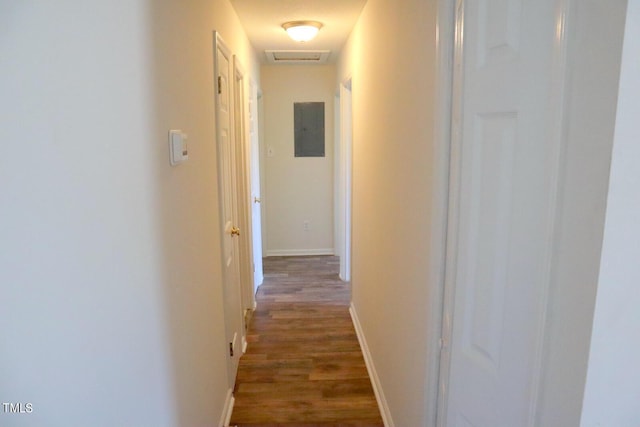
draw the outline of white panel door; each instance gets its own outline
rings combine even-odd
[[[533,425],[538,379],[551,239],[558,143],[554,138],[552,110],[559,100],[553,90],[555,59],[559,41],[556,37],[556,2],[551,0],[463,0],[458,2],[459,61],[455,79],[454,112],[454,134],[460,132],[452,154],[452,168],[456,173],[452,180],[452,204],[450,241],[454,248],[454,261],[449,261],[448,270],[452,292],[449,304],[445,306],[445,325],[451,322],[448,387],[446,406],[446,425],[461,427],[516,427]]]
[[[239,227],[243,230],[238,239],[239,249],[239,257],[240,279],[242,294],[242,302],[243,314],[252,309],[254,305],[254,287],[253,283],[254,277],[253,261],[251,217],[250,185],[249,172],[249,146],[246,133],[246,113],[247,109],[245,105],[248,101],[245,95],[245,81],[243,68],[235,55],[233,61],[233,70],[234,82],[233,86],[234,98],[234,119],[236,186],[236,209]],[[246,328],[243,328],[243,352],[246,347]],[[247,317],[243,315],[243,325]]]
[[[242,327],[243,321],[238,259],[238,230],[236,230],[237,218],[235,155],[233,129],[231,80],[232,72],[231,54],[220,38],[216,34],[216,60],[215,73],[217,81],[216,110],[217,139],[219,174],[220,205],[222,230],[222,255],[224,282],[223,287],[224,293],[225,326],[227,341],[223,347],[229,357],[228,362],[229,388],[234,387],[241,352]]]

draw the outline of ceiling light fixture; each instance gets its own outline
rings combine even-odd
[[[322,26],[322,23],[315,21],[291,21],[283,24],[282,26],[289,36],[294,40],[300,42],[306,42],[311,40],[315,37]]]

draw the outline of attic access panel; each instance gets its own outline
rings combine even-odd
[[[267,62],[273,64],[323,64],[327,62],[331,52],[328,50],[266,50],[265,53]]]
[[[325,102],[296,102],[294,105],[294,153],[295,157],[325,157]]]

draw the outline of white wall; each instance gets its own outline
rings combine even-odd
[[[227,0],[118,0],[40,2],[27,0],[0,2],[0,126],[8,153],[0,158],[0,401],[33,404],[33,413],[21,415],[0,413],[1,426],[175,426],[218,425],[227,389],[219,243],[214,115],[212,30],[219,30],[256,80],[254,55]],[[189,134],[190,161],[175,168],[169,167],[167,130],[178,127]]]
[[[615,132],[601,263],[589,359],[588,371],[581,423],[583,427],[610,426],[640,426],[640,369],[637,364],[640,359],[640,275],[640,199],[638,192],[640,188],[640,128],[637,121],[640,116],[640,38],[640,0],[629,0],[626,20]]]
[[[538,425],[554,427],[579,426],[586,377],[596,290],[597,289],[616,110],[622,40],[626,6],[626,0],[606,2],[595,0],[574,2],[566,28],[569,33],[569,46],[565,114],[565,132],[566,145],[563,162],[557,217],[556,243],[547,320],[547,338],[538,412]]]
[[[335,65],[273,65],[261,67],[261,76],[264,105],[264,146],[267,151],[271,148],[274,156],[267,155],[264,162],[265,178],[263,198],[265,205],[265,217],[262,222],[266,224],[265,256],[281,255],[334,254],[333,233],[333,162],[335,71]],[[294,157],[293,102],[325,102],[325,157]],[[309,221],[309,231],[304,230],[304,221]]]
[[[435,44],[435,1],[413,0],[368,0],[340,59],[335,87],[348,76],[352,76],[353,140],[352,272],[353,304],[359,320],[394,423],[398,426],[423,426],[433,417],[425,404],[427,369],[431,362],[426,332],[431,326],[428,307],[437,284],[430,281],[433,199],[435,195],[434,148]]]
[[[426,379],[438,350],[430,348],[424,332],[437,329],[436,321],[425,307],[438,306],[437,266],[431,262],[439,257],[437,244],[443,180],[438,167],[442,160],[442,151],[432,137],[434,113],[430,99],[437,95],[433,86],[435,67],[435,2],[369,0],[339,62],[337,82],[352,74],[354,93],[353,270],[353,301],[394,425],[432,425],[434,415],[429,404],[434,379]],[[589,0],[573,3],[565,29],[569,32],[569,51],[568,60],[564,135],[566,146],[561,167],[562,173],[544,360],[537,417],[539,426],[574,426],[580,423],[602,242],[616,107],[621,45],[627,1],[603,2]],[[635,383],[620,388],[636,394]],[[622,382],[622,377],[608,371],[608,377]],[[620,336],[608,338],[621,345]],[[634,186],[627,182],[628,198]],[[612,327],[609,318],[601,324]],[[635,355],[633,350],[621,359]]]

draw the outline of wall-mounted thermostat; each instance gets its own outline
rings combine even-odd
[[[179,130],[170,130],[169,133],[170,159],[170,164],[174,166],[187,160],[188,160],[187,138],[187,134],[186,134]]]

